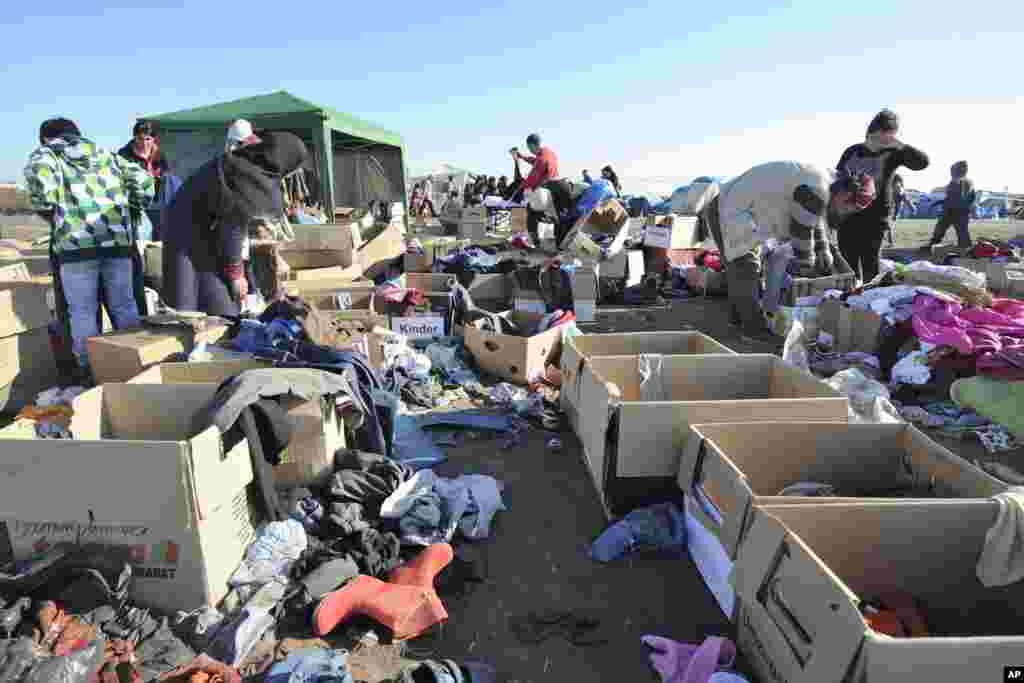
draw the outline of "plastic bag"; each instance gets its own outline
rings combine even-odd
[[[799,320],[795,320],[789,330],[784,343],[782,355],[783,361],[803,370],[810,371],[810,364],[806,349],[805,334],[803,323]]]
[[[41,661],[23,678],[23,683],[88,683],[91,677],[103,664],[105,652],[105,642],[101,639],[95,641],[90,645],[67,656],[51,657]]]
[[[852,423],[899,423],[903,422],[890,400],[890,393],[884,385],[867,377],[858,369],[852,368],[838,373],[826,382],[830,387],[849,397],[849,416]]]

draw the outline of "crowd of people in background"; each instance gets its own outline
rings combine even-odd
[[[284,206],[285,179],[297,173],[309,156],[303,142],[291,133],[256,133],[249,121],[235,121],[228,130],[223,151],[182,183],[161,151],[158,131],[146,120],[135,123],[130,141],[113,154],[95,145],[67,118],[45,120],[39,129],[39,146],[32,154],[24,171],[33,206],[51,226],[50,248],[60,320],[65,324],[80,378],[88,377],[87,338],[99,333],[101,299],[116,330],[136,324],[145,307],[137,242],[160,238],[165,243],[163,297],[173,308],[236,316],[248,292],[254,289],[249,261],[249,235],[255,224],[268,226],[296,209]],[[894,111],[882,110],[870,122],[864,139],[843,151],[835,170],[823,171],[795,160],[762,165],[718,187],[714,182],[692,208],[715,240],[725,263],[735,320],[756,337],[764,333],[751,314],[754,284],[762,279],[755,251],[769,239],[791,243],[795,256],[788,269],[803,276],[830,273],[839,265],[851,268],[866,282],[878,275],[880,250],[907,198],[900,167],[919,172],[930,164],[927,154],[899,139],[900,119]],[[585,187],[604,182],[611,197],[623,197],[621,181],[611,165],[603,167],[596,182],[585,168],[580,183],[561,175],[558,154],[534,132],[526,138],[528,155],[513,147],[514,178],[470,174],[460,188],[452,175],[441,197],[443,208],[481,205],[489,196],[526,202],[530,237],[539,245],[538,224],[554,219],[556,244],[560,244],[574,217],[573,206]],[[950,227],[955,227],[960,248],[970,247],[969,218],[977,197],[965,160],[953,164],[943,211],[928,247],[941,242]],[[411,212],[437,218],[433,178],[428,177],[411,188]],[[530,167],[523,178],[519,161]]]

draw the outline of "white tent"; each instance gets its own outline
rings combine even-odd
[[[410,193],[412,187],[428,178],[432,180],[432,194],[431,199],[435,206],[439,209],[453,190],[461,194],[472,173],[449,164],[445,163],[425,173],[411,177],[409,181],[409,187]]]

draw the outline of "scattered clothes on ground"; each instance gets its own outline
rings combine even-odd
[[[973,429],[974,433],[985,448],[990,453],[997,453],[1017,450],[1021,447],[1021,443],[1004,425],[992,424]]]
[[[347,650],[337,650],[312,648],[293,652],[284,660],[273,665],[264,678],[265,683],[353,683],[353,678],[347,667],[348,654]]]
[[[213,659],[202,653],[191,662],[163,675],[158,679],[160,683],[241,683],[241,679],[237,670]]]
[[[506,509],[501,498],[499,484],[494,478],[483,475],[464,475],[452,480],[438,477],[431,470],[422,470],[404,483],[381,505],[381,517],[397,520],[403,544],[426,546],[452,540],[457,529],[470,541],[489,537],[491,521],[496,512]]]
[[[986,535],[985,541],[977,566],[977,574],[980,581],[985,587],[1004,586],[1020,581],[1024,576],[1024,487],[1017,486],[993,497],[1000,507],[995,522]]]
[[[931,371],[927,364],[928,353],[918,350],[908,354],[898,361],[892,369],[891,376],[894,383],[922,385],[927,384],[931,378]]]
[[[340,528],[343,533],[353,533],[363,530],[380,517],[380,505],[403,483],[413,477],[413,469],[381,455],[344,448],[335,454],[335,471],[326,490],[326,499],[330,501],[328,520]]]
[[[601,562],[610,562],[630,552],[647,548],[667,549],[685,547],[687,538],[685,513],[675,503],[661,503],[630,512],[621,520],[607,528],[592,544],[590,550],[591,558]]]
[[[417,637],[448,618],[448,613],[434,590],[420,586],[387,583],[373,577],[360,575],[340,589],[329,594],[318,605],[312,615],[314,634],[324,636],[353,616],[362,615],[367,616],[391,630],[395,640],[404,640]]]
[[[971,307],[944,301],[928,295],[920,294],[915,298],[913,324],[915,332],[921,341],[938,346],[951,346],[964,355],[976,356],[977,373],[1007,380],[1024,379],[1024,302],[1008,299],[995,299],[990,308]]]
[[[849,418],[855,422],[882,423],[902,422],[895,407],[890,401],[890,394],[886,386],[865,376],[859,369],[853,368],[838,373],[825,382],[831,387],[849,398]]]
[[[252,585],[259,586],[274,580],[287,578],[293,564],[307,548],[307,536],[303,525],[295,519],[289,519],[285,521],[268,523],[260,529],[255,540],[249,545],[244,559],[229,581],[231,586]]]
[[[881,595],[877,599],[863,600],[860,607],[865,620],[874,631],[895,638],[927,638],[930,634],[924,614],[913,597],[907,594],[898,592]]]
[[[642,643],[651,649],[649,656],[651,665],[661,678],[662,683],[712,683],[717,672],[730,669],[734,666],[737,652],[735,644],[729,639],[713,636],[707,638],[700,644],[678,642],[664,637],[652,635],[644,635],[641,639]]]
[[[979,376],[954,382],[949,395],[958,406],[971,409],[995,422],[1005,426],[1017,439],[1024,439],[1024,381],[998,381],[991,378]]]

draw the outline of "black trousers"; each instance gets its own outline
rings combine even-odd
[[[855,273],[860,273],[862,280],[866,283],[874,279],[879,271],[880,252],[885,235],[891,228],[890,219],[873,216],[860,216],[855,214],[845,221],[838,230],[838,245],[840,252]]]
[[[948,209],[943,212],[936,225],[931,241],[932,245],[940,244],[951,226],[955,228],[958,239],[958,248],[967,249],[972,246],[972,242],[969,229],[970,209]]]

